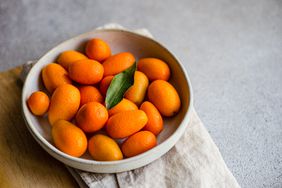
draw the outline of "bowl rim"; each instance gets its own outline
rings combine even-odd
[[[191,115],[193,106],[193,92],[191,82],[189,78],[185,68],[181,63],[174,55],[174,54],[163,45],[159,42],[154,39],[135,32],[124,29],[110,29],[107,28],[103,29],[98,29],[83,33],[71,38],[59,43],[49,50],[42,56],[38,59],[35,65],[31,68],[26,77],[22,90],[22,98],[21,96],[22,104],[22,114],[24,118],[25,123],[32,135],[37,138],[34,139],[37,141],[46,146],[46,147],[62,157],[67,160],[71,160],[75,162],[87,164],[92,165],[114,165],[127,163],[147,157],[153,152],[157,150],[167,144],[171,140],[175,137],[180,134],[179,138],[177,140],[181,137],[184,132],[182,129],[186,128],[190,120]],[[188,84],[189,94],[189,104],[186,112],[184,116],[176,130],[166,139],[164,141],[153,148],[141,154],[132,157],[114,161],[97,161],[93,159],[87,159],[76,157],[71,156],[61,151],[48,141],[36,130],[35,126],[32,122],[27,113],[28,108],[25,108],[26,104],[26,100],[24,94],[27,89],[27,82],[30,78],[32,74],[35,70],[34,68],[38,62],[40,62],[44,57],[48,55],[54,51],[60,46],[73,40],[77,40],[82,37],[86,35],[90,35],[94,33],[101,32],[123,32],[143,38],[147,39],[156,44],[165,50],[175,61],[180,67]],[[172,147],[168,149],[168,151],[176,144],[174,143]],[[166,153],[166,152],[160,156],[160,157]],[[45,150],[47,149],[43,147]]]

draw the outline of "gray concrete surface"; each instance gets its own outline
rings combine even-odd
[[[227,164],[242,187],[282,187],[282,26],[282,1],[275,0],[201,1],[184,0],[174,1],[134,1],[130,0],[120,1],[80,1],[60,0],[48,1],[26,0],[19,1],[13,0],[0,0],[0,70],[3,71],[23,63],[27,60],[37,58],[44,54],[47,50],[64,40],[109,22],[117,22],[129,28],[147,27],[155,37],[175,53],[185,65],[193,83],[195,98],[195,107],[220,150]]]

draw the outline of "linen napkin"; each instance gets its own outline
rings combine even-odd
[[[87,172],[72,168],[67,166],[67,168],[81,187],[88,187],[92,188],[101,187],[108,187],[112,188],[119,187],[137,187],[135,188],[152,187],[172,187],[177,188],[188,187],[199,187],[204,188],[209,187],[223,188],[227,187],[232,188],[240,187],[236,180],[227,167],[218,149],[193,108],[190,121],[184,134],[172,149],[160,158],[146,166],[133,170],[125,172],[113,174],[103,174]],[[31,61],[25,64],[21,75],[21,79],[24,80],[26,75],[34,62]],[[134,32],[153,38],[149,31],[146,29],[137,29]],[[108,24],[104,26],[96,29],[111,28],[126,29],[117,24]]]

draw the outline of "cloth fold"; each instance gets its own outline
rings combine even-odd
[[[164,187],[172,187],[177,188],[188,187],[214,187],[219,188],[224,187],[235,188],[240,187],[236,180],[227,167],[219,151],[194,109],[193,111],[190,122],[184,134],[172,149],[163,156],[150,164],[137,169],[125,172],[113,174],[103,174],[86,172],[66,166],[81,187],[88,187],[92,188],[101,187],[108,187],[112,188],[119,187],[134,187],[139,188]],[[31,66],[32,62],[28,62],[24,67],[21,77],[23,81]],[[134,31],[145,36],[153,38],[150,32],[146,29],[139,29]],[[111,28],[126,29],[117,24],[108,24],[104,26],[96,29]]]

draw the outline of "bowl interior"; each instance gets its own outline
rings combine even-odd
[[[178,62],[170,52],[159,44],[153,40],[143,36],[129,32],[120,30],[102,30],[100,31],[95,31],[84,34],[66,41],[60,44],[51,50],[38,61],[31,70],[26,80],[24,89],[23,90],[23,100],[26,101],[33,91],[41,90],[45,91],[41,78],[41,71],[43,67],[52,62],[54,62],[60,53],[66,50],[76,50],[84,52],[84,48],[87,41],[92,38],[100,38],[106,41],[110,46],[113,54],[127,51],[133,53],[136,59],[137,60],[144,57],[155,57],[164,60],[169,65],[171,72],[170,82],[175,86],[180,96],[182,104],[180,112],[175,116],[171,118],[164,118],[164,129],[158,137],[158,146],[173,134],[180,124],[187,112],[189,107],[190,98],[190,94],[188,85],[188,81],[183,70]],[[44,139],[50,143],[51,150],[57,150],[53,145],[51,136],[51,132],[50,126],[46,117],[39,117],[32,115],[24,101],[23,103],[23,109],[24,115],[27,120],[29,126],[33,132],[38,132],[34,135],[41,135],[39,139]],[[81,157],[87,159],[91,159],[88,153]]]

